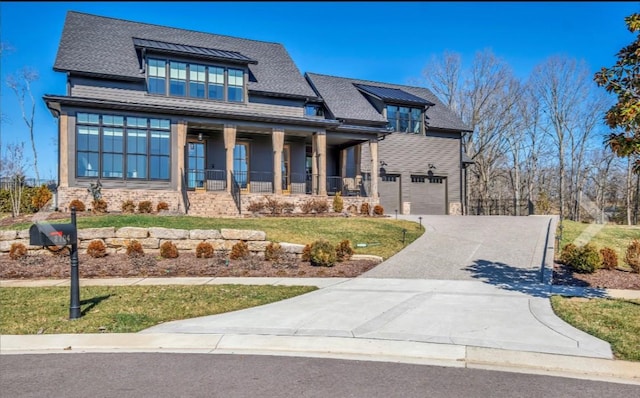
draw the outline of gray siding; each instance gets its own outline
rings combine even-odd
[[[434,176],[447,177],[447,196],[449,202],[460,202],[460,143],[459,134],[452,134],[433,132],[428,132],[426,136],[398,133],[394,133],[388,136],[384,140],[379,142],[379,160],[387,163],[384,167],[389,174],[397,173],[402,175],[402,182],[411,181],[410,174],[426,175],[428,171],[428,164],[434,164],[437,168],[432,170]],[[362,161],[361,166],[363,172],[370,172],[371,168],[369,150],[369,146],[365,144],[362,148]],[[411,202],[411,192],[403,185],[401,201]]]
[[[287,101],[265,97],[257,97],[255,102],[251,97],[247,104],[236,104],[214,101],[152,95],[147,94],[146,89],[143,84],[91,79],[74,77],[71,82],[71,97],[77,97],[135,103],[149,105],[170,106],[178,108],[185,108],[185,107],[207,111],[238,112],[269,116],[303,117],[304,109],[302,102]]]

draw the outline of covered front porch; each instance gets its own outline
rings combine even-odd
[[[267,128],[260,126],[225,124],[221,126],[186,123],[181,126],[184,138],[184,167],[182,175],[182,192],[226,192],[231,194],[240,210],[240,196],[263,195],[310,195],[329,196],[340,193],[344,196],[375,197],[377,177],[376,173],[361,174],[361,147],[367,144],[373,162],[377,163],[377,136],[370,134],[341,133],[315,129],[295,128]],[[377,166],[370,169],[377,170]]]

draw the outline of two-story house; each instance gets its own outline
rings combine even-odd
[[[299,204],[310,197],[327,197],[342,191],[346,204],[375,203],[381,200],[387,212],[406,212],[427,211],[445,214],[454,211],[460,202],[460,134],[465,128],[425,89],[402,87],[309,74],[304,78],[282,44],[211,34],[79,13],[68,12],[53,70],[67,75],[66,94],[43,96],[59,125],[58,207],[65,210],[72,199],[91,200],[86,188],[99,180],[110,210],[119,210],[124,200],[167,202],[174,211],[203,215],[237,215],[244,212],[252,200],[270,195]],[[404,185],[419,175],[429,182],[429,189],[405,191]],[[412,144],[407,133],[395,134],[405,128],[405,107],[411,105],[409,124],[420,144]],[[440,178],[445,197],[430,188]],[[421,194],[445,200],[436,207],[431,199],[421,201]],[[430,131],[433,117],[442,131]],[[354,83],[344,89],[342,81]]]

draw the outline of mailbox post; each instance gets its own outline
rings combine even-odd
[[[70,272],[71,280],[70,304],[69,319],[75,319],[80,318],[81,314],[79,287],[78,247],[77,240],[77,234],[76,211],[75,207],[71,207],[71,224],[37,224],[32,225],[29,231],[30,239],[30,245],[47,247],[52,246],[71,246],[70,256],[71,268]]]

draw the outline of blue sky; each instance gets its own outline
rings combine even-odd
[[[31,165],[28,131],[23,121],[14,95],[5,84],[6,75],[26,66],[37,69],[41,77],[32,87],[37,102],[35,127],[41,178],[57,178],[56,151],[54,140],[57,135],[57,124],[42,102],[43,94],[65,94],[65,75],[52,70],[66,13],[70,10],[105,16],[283,44],[302,73],[311,72],[403,84],[418,80],[430,58],[451,51],[460,53],[466,66],[477,52],[488,48],[511,65],[517,76],[524,79],[536,65],[553,55],[566,55],[586,62],[594,73],[602,67],[612,66],[616,60],[615,53],[635,38],[624,26],[624,17],[640,10],[640,2],[322,2],[4,2],[0,3],[1,40],[11,45],[15,50],[1,54],[1,109],[6,118],[2,123],[2,145],[24,140]]]

